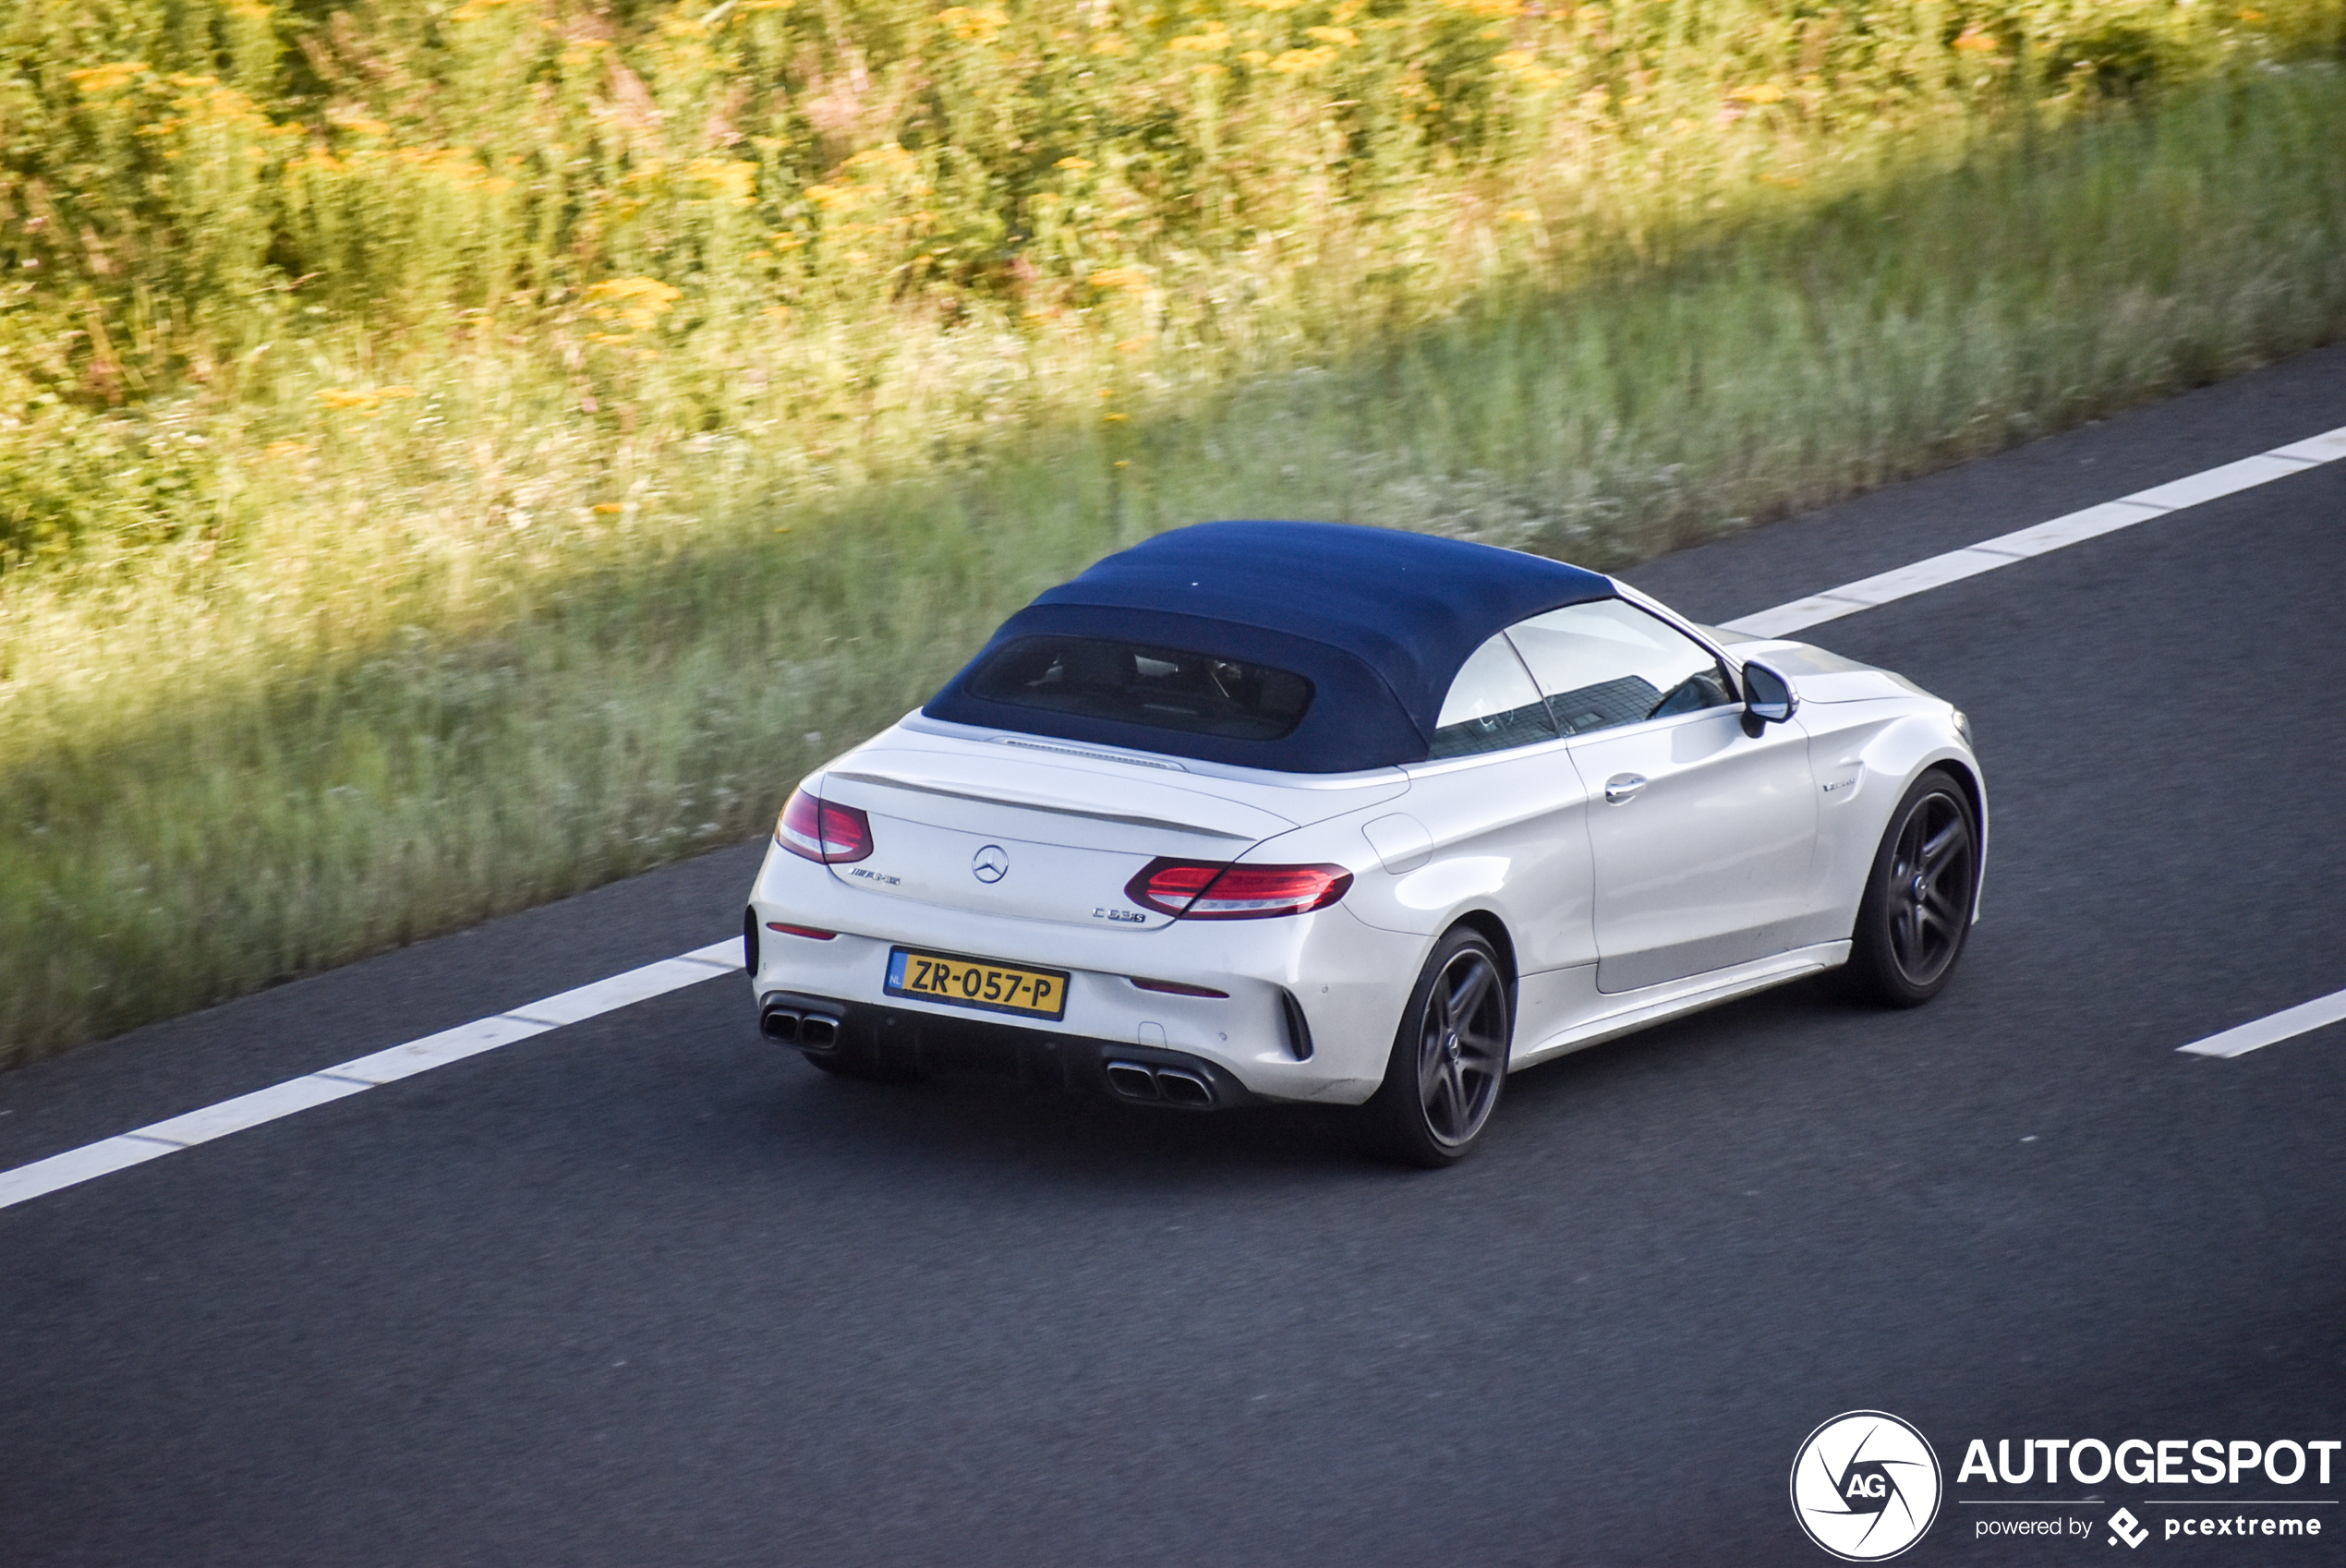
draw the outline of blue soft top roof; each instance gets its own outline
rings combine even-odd
[[[1489,636],[1528,615],[1614,594],[1605,576],[1546,559],[1465,541],[1352,525],[1282,522],[1217,522],[1172,530],[1099,561],[1073,581],[1048,590],[1005,623],[986,646],[923,711],[941,719],[1289,772],[1342,773],[1424,758],[1443,699],[1460,666]],[[1288,669],[1313,681],[1314,698],[1300,725],[1277,741],[1251,741],[1189,733],[984,700],[967,694],[969,678],[995,649],[1016,638],[1045,633],[1145,642]]]

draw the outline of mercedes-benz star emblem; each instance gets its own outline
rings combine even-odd
[[[982,883],[990,884],[998,883],[1006,874],[1009,868],[1009,860],[1006,852],[1000,846],[989,844],[978,850],[973,858],[972,864],[973,874]]]

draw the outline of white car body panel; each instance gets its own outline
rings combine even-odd
[[[750,898],[753,919],[837,933],[830,941],[764,934],[752,982],[758,996],[809,997],[966,1023],[964,1008],[885,992],[887,958],[895,946],[1068,971],[1065,1017],[985,1019],[1084,1048],[1130,1044],[1193,1055],[1265,1099],[1360,1104],[1379,1086],[1409,991],[1437,939],[1461,921],[1474,921],[1499,945],[1516,978],[1515,1068],[1844,962],[1862,885],[1893,809],[1924,768],[1952,764],[1975,791],[1984,859],[1988,811],[1976,759],[1950,705],[1893,676],[1797,643],[1751,640],[1696,626],[1626,588],[1621,593],[1719,652],[1740,686],[1746,659],[1785,676],[1799,702],[1793,718],[1747,735],[1741,707],[1714,707],[1505,751],[1336,776],[1279,774],[995,732],[913,716],[809,776],[809,790],[870,814],[874,853],[853,865],[823,865],[772,845]],[[1253,863],[1343,865],[1355,878],[1341,901],[1310,913],[1250,921],[1179,920],[1132,904],[1124,886],[1158,855]],[[990,845],[1010,865],[991,885],[972,875],[973,853]],[[1223,990],[1220,999],[1141,990],[1134,977]],[[1608,802],[1606,781],[1633,773],[1646,783],[1631,799]],[[1289,1007],[1308,1027],[1310,1055],[1299,1056]]]
[[[1793,949],[1728,968],[1619,995],[1598,991],[1593,966],[1526,978],[1526,985],[1536,981],[1541,1017],[1560,1022],[1544,1033],[1527,1036],[1520,1025],[1510,1059],[1513,1071],[1675,1018],[1836,967],[1846,960],[1851,944],[1845,939]],[[1522,1017],[1534,1017],[1530,1002],[1520,1007]]]
[[[1818,811],[1808,740],[1797,719],[1747,736],[1741,708],[1714,708],[1577,738],[1566,744],[1593,798],[1588,818],[1594,853],[1599,985],[1606,993],[1623,993],[1748,962],[1792,947],[1808,910]],[[1604,793],[1608,779],[1643,779],[1638,794],[1616,802]]]
[[[1363,870],[1345,904],[1366,923],[1432,938],[1469,908],[1486,908],[1504,921],[1522,970],[1534,971],[1594,961],[1591,874],[1581,786],[1561,741],[1508,752],[1408,765],[1409,816],[1425,837],[1425,846],[1392,869]],[[1348,846],[1332,835],[1324,844],[1301,838],[1293,852],[1281,849],[1276,860],[1342,860]]]

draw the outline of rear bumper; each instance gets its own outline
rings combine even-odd
[[[812,1053],[849,1055],[885,1067],[929,1072],[973,1071],[1010,1077],[1022,1081],[1179,1109],[1218,1109],[1264,1103],[1221,1065],[1188,1053],[1032,1029],[975,1017],[963,1018],[794,992],[768,992],[759,997],[760,1030],[778,1043]]]
[[[1140,1062],[1160,1053],[1203,1061],[1261,1100],[1359,1104],[1382,1080],[1398,1013],[1428,938],[1366,926],[1341,906],[1274,922],[1177,922],[1160,930],[1098,929],[932,906],[847,885],[826,867],[770,850],[749,900],[749,918],[757,935],[751,994],[761,1001],[776,993],[829,999],[838,1016],[910,1018],[937,1039],[1032,1037],[1112,1046]],[[889,993],[884,980],[891,950],[897,947],[1065,972],[1069,979],[1064,1011],[1058,1019],[1017,1018]],[[1186,995],[1148,988],[1150,983],[1206,988],[1220,995]]]

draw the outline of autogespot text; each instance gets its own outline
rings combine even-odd
[[[1995,1463],[1991,1467],[1985,1439],[1972,1439],[1957,1476],[1958,1486],[1975,1479],[2020,1486],[2036,1481],[2037,1453],[2044,1454],[2043,1484],[2059,1484],[2065,1458],[2069,1480],[2094,1486],[2110,1479],[2135,1486],[2234,1485],[2259,1478],[2276,1486],[2292,1486],[2304,1479],[2310,1465],[2316,1469],[2314,1485],[2329,1485],[2333,1454],[2341,1447],[2341,1440],[2258,1441],[2248,1440],[2123,1440],[2113,1446],[2098,1439],[2067,1440],[2021,1439],[2016,1465],[2011,1439],[1998,1439]]]

